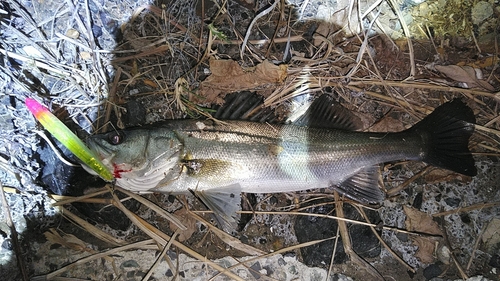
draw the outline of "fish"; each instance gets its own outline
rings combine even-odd
[[[400,132],[360,132],[360,122],[354,114],[334,101],[330,95],[324,94],[315,100],[304,115],[291,124],[276,124],[237,120],[220,121],[191,119],[170,120],[150,125],[95,135],[87,139],[87,144],[103,164],[112,171],[117,186],[139,193],[158,192],[177,194],[191,192],[197,195],[216,216],[219,226],[226,230],[234,227],[241,200],[241,193],[279,193],[331,187],[344,196],[365,204],[378,205],[385,200],[386,195],[379,185],[380,164],[403,160],[420,161],[468,176],[475,176],[477,172],[474,160],[468,146],[470,138],[474,131],[475,116],[471,108],[459,99],[455,99],[438,107],[430,114],[408,129]]]

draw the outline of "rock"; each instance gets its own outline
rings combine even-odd
[[[477,3],[476,3],[472,9],[471,15],[472,17],[473,24],[477,25],[489,18],[493,15],[493,8],[491,4],[485,1],[481,1]]]
[[[256,279],[260,279],[261,276],[260,271],[262,268],[260,263],[259,262],[255,262],[250,268],[253,269],[250,272],[252,276]]]
[[[300,243],[334,237],[336,235],[338,226],[337,220],[325,218],[321,218],[304,216],[301,216],[296,218],[294,228],[297,239]],[[381,245],[377,238],[370,228],[366,226],[354,224],[349,224],[349,233],[351,238],[353,250],[362,257],[367,258],[372,258],[378,256],[381,250]],[[301,248],[301,252],[304,263],[310,266],[319,266],[325,267],[330,263],[333,249],[335,244],[335,239],[331,239],[308,247]],[[334,262],[338,264],[344,263],[347,259],[341,238],[339,236]],[[350,205],[346,204],[344,208],[345,217],[350,219],[363,221],[356,209]],[[323,206],[311,208],[311,212],[324,214],[331,213],[334,208],[331,204],[327,206]],[[376,222],[380,220],[378,212],[369,210],[365,210],[371,222]]]
[[[45,142],[41,142],[41,143],[36,152],[42,164],[41,166],[42,168],[40,179],[47,189],[51,192],[58,195],[63,195],[67,194],[67,191],[70,184],[71,179],[74,173],[78,168],[72,167],[65,164],[58,158],[54,152]],[[63,147],[60,147],[60,151],[63,151],[67,156],[69,153],[67,149]]]
[[[423,270],[423,274],[427,281],[428,280],[429,280],[440,275],[442,272],[442,270],[439,265],[435,264],[431,264]]]
[[[478,44],[483,52],[490,53],[495,53],[495,40],[497,40],[496,36],[497,36],[495,32],[492,32],[487,34],[479,36],[477,39],[478,40]]]
[[[105,224],[114,229],[124,231],[128,229],[132,223],[120,209],[114,207],[108,208],[106,204],[75,202],[72,204],[79,212],[93,222]],[[65,195],[76,196],[80,196],[90,191],[95,188],[101,188],[105,184],[103,180],[86,172],[81,168],[75,169],[75,171],[70,180],[70,184]],[[137,211],[141,205],[137,200],[127,200],[122,202],[126,208],[133,212]],[[111,198],[111,194],[106,193],[95,198]],[[128,197],[117,191],[117,196],[121,199]]]
[[[134,126],[144,125],[146,122],[146,112],[147,114],[145,107],[139,102],[134,100],[130,100],[125,106],[126,107],[125,122],[125,126],[129,127]]]
[[[489,265],[496,268],[500,268],[500,256],[499,254],[495,254],[497,255],[492,256],[489,262]]]
[[[445,198],[444,200],[448,206],[449,205],[451,207],[458,207],[460,205],[461,201],[461,199],[459,198]]]

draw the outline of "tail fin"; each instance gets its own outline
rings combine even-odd
[[[469,139],[474,130],[475,117],[473,111],[459,99],[455,99],[452,101],[444,104],[437,108],[429,115],[410,129],[421,135],[428,149],[421,160],[435,166],[451,170],[469,176],[475,176],[477,173],[474,160],[468,148]]]

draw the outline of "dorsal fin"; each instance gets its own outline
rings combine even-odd
[[[338,103],[334,101],[332,97],[326,94],[325,94],[313,101],[313,102],[303,115],[291,124],[299,126],[305,126],[317,128],[332,129],[337,129],[353,131],[362,129],[362,123],[360,118]]]
[[[352,131],[361,130],[363,126],[361,119],[353,113],[335,101],[330,95],[324,94],[313,101],[305,112],[292,122],[293,125],[327,129],[338,129]],[[215,118],[223,120],[244,120],[265,123],[277,123],[277,118],[272,109],[268,107],[262,107],[263,103],[263,98],[255,93],[245,91],[231,94],[225,96],[225,103],[219,107],[214,115]]]
[[[222,120],[244,120],[265,123],[263,122],[272,123],[276,123],[276,117],[273,110],[269,107],[263,108],[263,97],[253,92],[244,91],[239,93],[228,94],[225,98],[225,103],[219,107],[214,115],[214,118]]]

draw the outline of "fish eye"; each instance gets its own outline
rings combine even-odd
[[[112,145],[117,145],[122,143],[124,139],[125,135],[121,132],[119,132],[113,131],[115,132],[110,132],[107,137],[107,141]]]

